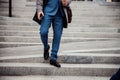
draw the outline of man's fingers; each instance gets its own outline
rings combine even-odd
[[[38,12],[38,19],[40,20],[44,15],[44,13],[42,12]]]
[[[39,20],[40,20],[40,16],[38,15],[40,15],[39,11],[37,15]]]
[[[44,16],[44,13],[42,11],[42,16]]]

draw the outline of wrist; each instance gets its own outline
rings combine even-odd
[[[63,6],[67,6],[67,0],[62,0],[62,4]]]

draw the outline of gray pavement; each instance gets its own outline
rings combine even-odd
[[[100,77],[86,76],[2,76],[1,75],[0,80],[109,80],[109,77]]]
[[[32,75],[44,75],[59,76],[107,76],[107,77],[111,76],[118,70],[120,65],[118,64],[61,64],[62,68],[58,68],[54,67],[49,64],[45,63],[0,63],[0,75],[8,76],[6,75],[13,76],[17,76]]]
[[[97,54],[93,53],[59,53],[58,56],[58,62],[70,64],[72,63],[75,64],[119,64],[120,62],[120,54],[116,54],[112,53],[111,54],[101,53],[95,53]],[[29,53],[29,54],[20,55],[16,55],[16,56],[12,54],[10,57],[9,55],[2,57],[0,57],[0,62],[11,62],[26,63],[45,63],[50,61],[44,61],[43,56],[44,55],[39,53],[41,52],[37,53],[39,52],[31,52],[34,54]]]
[[[13,16],[15,16],[11,18],[7,17],[8,13],[8,0],[0,0],[1,3],[0,8],[0,80],[35,80],[70,80],[76,79],[77,80],[109,80],[110,76],[114,74],[118,69],[120,66],[120,39],[120,7],[119,3],[107,3],[99,2],[101,3],[94,2],[96,1],[92,2],[73,1],[71,5],[70,5],[73,11],[73,22],[70,24],[68,29],[64,29],[61,46],[59,52],[59,59],[58,61],[62,64],[62,68],[58,69],[48,64],[49,60],[44,62],[43,57],[43,46],[39,38],[39,25],[32,21],[32,18],[35,11],[35,0],[34,1],[28,0],[13,0]],[[49,43],[51,46],[52,38],[52,29],[50,29],[50,39]]]

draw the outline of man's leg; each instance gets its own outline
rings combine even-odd
[[[42,20],[40,30],[41,39],[44,46],[44,60],[48,60],[49,56],[49,49],[48,40],[48,36],[49,28],[51,24],[51,18],[52,17],[48,16],[45,15]]]
[[[48,49],[48,35],[49,29],[51,25],[51,21],[52,21],[50,16],[47,16],[45,15],[42,20],[40,30],[40,34],[42,42],[44,46],[44,49]]]
[[[56,15],[55,18],[54,17],[52,24],[53,22],[53,38],[52,47],[51,56],[51,60],[55,60],[56,62],[57,58],[57,54],[58,52],[61,39],[63,29],[63,25],[62,18],[60,15]]]
[[[61,66],[57,61],[57,55],[59,48],[61,38],[63,29],[63,24],[62,17],[61,16],[57,14],[53,19],[52,24],[53,22],[53,36],[52,49],[51,53],[50,64],[56,67],[60,68]]]

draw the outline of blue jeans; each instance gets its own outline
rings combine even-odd
[[[61,38],[63,29],[63,21],[60,13],[59,12],[54,16],[50,16],[45,14],[45,15],[42,20],[40,30],[41,39],[44,46],[44,49],[48,49],[48,37],[49,29],[51,25],[52,22],[53,32],[53,39],[52,43],[51,58],[49,59],[54,60],[58,59],[57,58],[57,55],[59,48]]]

